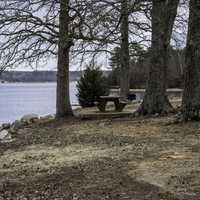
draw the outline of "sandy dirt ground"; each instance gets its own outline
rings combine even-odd
[[[20,130],[16,136],[16,141],[11,144],[0,144],[0,200],[6,199],[13,200],[44,200],[49,199],[60,200],[64,199],[68,200],[183,200],[200,200],[200,122],[190,122],[185,124],[179,123],[180,124],[173,123],[174,115],[165,117],[139,118],[132,118],[101,120],[88,120],[68,119],[43,123],[39,122]]]

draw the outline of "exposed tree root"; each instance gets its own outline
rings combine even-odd
[[[191,108],[184,108],[182,112],[182,120],[184,121],[188,121],[192,120],[199,121],[200,119],[200,108],[198,107],[199,108],[193,107],[189,107]]]

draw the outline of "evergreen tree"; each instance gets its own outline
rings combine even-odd
[[[83,75],[78,82],[77,85],[78,92],[77,95],[79,103],[82,107],[91,107],[95,105],[95,101],[98,101],[99,96],[106,95],[108,94],[108,86],[106,78],[103,76],[103,72],[98,68],[100,67],[88,66],[87,66],[86,70],[85,70]]]

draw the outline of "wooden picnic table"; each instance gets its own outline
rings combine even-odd
[[[106,110],[106,106],[107,102],[114,102],[115,107],[115,111],[120,112],[123,110],[126,105],[127,105],[128,101],[122,101],[120,96],[100,96],[98,100],[97,106],[98,108],[101,112],[105,112]]]

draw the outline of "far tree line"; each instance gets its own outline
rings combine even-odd
[[[135,0],[131,1],[127,0],[112,0],[108,1],[100,0],[90,0],[86,1],[82,0],[32,0],[28,1],[11,0],[9,1],[1,1],[0,8],[0,33],[1,41],[0,45],[1,71],[18,65],[24,63],[30,65],[34,63],[39,64],[53,56],[57,59],[57,117],[73,116],[69,95],[69,69],[72,58],[82,63],[87,59],[98,57],[99,54],[108,54],[112,52],[113,47],[119,47],[120,63],[120,94],[124,99],[127,96],[130,85],[131,46],[137,44],[141,45],[149,49],[149,57],[146,92],[143,101],[138,110],[141,115],[160,113],[167,113],[174,110],[166,94],[169,64],[171,44],[179,46],[186,37],[182,33],[188,26],[187,42],[185,50],[184,90],[182,106],[182,113],[184,121],[200,118],[200,73],[199,60],[200,12],[200,5],[198,1],[194,0]],[[185,13],[184,9],[189,9],[189,21]]]
[[[129,74],[130,78],[129,82],[130,88],[135,88],[142,89],[146,87],[146,81],[148,77],[148,70],[150,59],[150,48],[145,50],[145,49],[137,45],[134,45],[134,47],[130,46],[129,48],[130,54],[130,69]],[[169,50],[169,61],[167,73],[167,84],[168,88],[183,88],[184,79],[183,77],[183,73],[185,66],[185,48],[181,49],[174,49],[172,46]],[[118,88],[120,85],[120,47],[115,47],[113,50],[109,59],[109,76],[108,78],[109,86],[112,87]],[[134,52],[133,56],[130,52]]]

